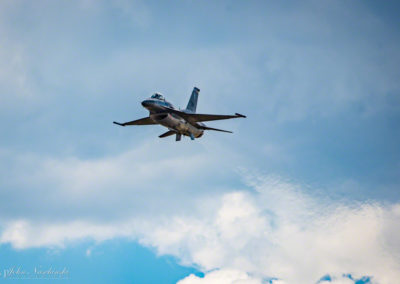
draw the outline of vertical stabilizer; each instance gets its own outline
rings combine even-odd
[[[194,113],[196,112],[197,103],[198,99],[198,96],[200,91],[201,90],[196,87],[194,87],[194,88],[191,95],[190,99],[186,108],[186,110],[191,112]]]

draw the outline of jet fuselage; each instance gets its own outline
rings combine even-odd
[[[154,122],[163,126],[171,130],[193,138],[198,138],[202,136],[204,132],[203,130],[198,128],[198,126],[203,126],[204,124],[200,122],[193,124],[190,123],[175,113],[171,113],[170,110],[177,110],[172,104],[165,100],[159,99],[150,98],[142,101],[142,106],[150,112],[149,116]]]

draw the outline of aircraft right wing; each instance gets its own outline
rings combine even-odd
[[[119,123],[114,121],[113,123],[121,126],[138,125],[152,125],[157,124],[149,117],[145,117],[140,119],[128,122],[123,123]]]
[[[235,115],[226,115],[206,114],[188,113],[184,112],[175,110],[168,110],[168,111],[180,116],[188,121],[192,123],[208,121],[220,120],[236,118],[245,118],[247,117],[243,115],[238,113],[235,113]]]
[[[201,129],[208,130],[220,131],[221,132],[232,133],[234,132],[226,130],[214,128],[205,126],[201,126]]]
[[[221,120],[235,118],[241,118],[239,117],[245,118],[246,116],[237,113],[234,115],[224,115],[206,114],[189,114],[188,113],[189,117],[188,119],[194,122],[201,122],[208,121]]]

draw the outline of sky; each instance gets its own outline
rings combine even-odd
[[[400,33],[399,4],[395,1],[165,1],[118,0],[32,1],[2,0],[0,6],[0,150],[0,282],[48,283],[50,276],[57,283],[164,283],[197,284],[209,283],[330,284],[396,283],[400,277]],[[118,127],[111,121],[128,121],[147,116],[140,102],[155,92],[160,92],[177,107],[185,107],[194,86],[201,88],[197,111],[203,113],[232,114],[236,112],[247,115],[246,119],[209,122],[208,126],[231,130],[233,134],[206,132],[202,138],[192,141],[186,137],[178,144],[173,137],[157,138],[166,130],[160,126]]]

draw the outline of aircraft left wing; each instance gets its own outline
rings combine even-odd
[[[167,110],[178,115],[192,123],[208,121],[220,120],[236,118],[247,118],[244,115],[237,113],[234,115],[224,115],[206,114],[188,113],[180,111],[174,110]]]
[[[122,123],[116,122],[114,121],[113,123],[121,126],[138,125],[152,125],[157,124],[149,117],[145,117],[140,119],[128,122]]]

